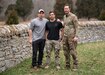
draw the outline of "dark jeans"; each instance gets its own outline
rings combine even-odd
[[[33,42],[32,45],[33,54],[32,57],[32,67],[40,65],[42,65],[43,54],[45,43],[45,39],[40,39],[38,40]],[[38,52],[39,52],[39,53],[38,54]]]

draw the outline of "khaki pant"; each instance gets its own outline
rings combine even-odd
[[[66,66],[70,67],[70,54],[72,56],[73,60],[73,65],[78,65],[77,54],[76,48],[77,46],[77,41],[73,41],[74,36],[64,36],[63,43],[64,57],[65,55]]]
[[[55,57],[55,61],[56,65],[60,65],[59,59],[60,57],[59,56],[60,46],[60,42],[55,40],[47,40],[46,43],[46,55],[47,53],[46,58],[46,64],[48,64],[49,66],[51,59],[51,52],[54,48]]]

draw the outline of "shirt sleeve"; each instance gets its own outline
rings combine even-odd
[[[31,21],[29,28],[29,29],[33,30],[35,26],[35,25],[34,21]]]
[[[45,26],[45,30],[48,31],[48,21]]]
[[[59,28],[64,28],[63,24],[60,22],[59,23]]]

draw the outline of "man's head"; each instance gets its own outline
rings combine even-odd
[[[54,20],[55,19],[55,15],[54,11],[50,11],[49,14],[49,16],[50,20]]]
[[[45,15],[45,13],[43,9],[39,9],[38,14],[38,16],[41,20]]]
[[[67,4],[64,6],[64,10],[65,14],[69,14],[70,10],[70,8],[68,4]]]

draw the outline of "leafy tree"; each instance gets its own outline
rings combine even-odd
[[[27,16],[31,13],[33,7],[33,3],[32,0],[18,0],[16,1],[16,5],[17,11],[19,16],[23,18],[25,20]]]
[[[93,18],[98,18],[99,15],[101,10],[104,8],[105,4],[105,0],[77,0],[77,4],[76,2],[77,8],[77,14],[79,17],[79,18],[83,17],[87,17],[88,19]]]
[[[5,14],[6,16],[10,14],[11,11],[15,10],[16,12],[16,5],[14,4],[10,4],[5,12]]]
[[[3,6],[2,7],[3,0],[0,0],[0,14],[2,12]]]
[[[90,9],[93,9],[92,4],[93,6],[93,2],[92,1],[94,0],[77,0],[77,14],[79,18],[84,17],[90,18],[92,16],[90,16],[93,12],[91,11],[94,11]]]
[[[18,24],[19,23],[18,16],[16,10],[12,10],[8,13],[7,17],[8,15],[8,18],[6,22],[6,24],[10,25],[13,24]]]
[[[96,4],[97,12],[97,16],[98,18],[100,14],[103,10],[104,8],[105,10],[105,0],[97,0],[95,1],[97,5]]]
[[[105,20],[105,9],[103,9],[100,14],[99,17],[100,20]]]
[[[54,7],[54,10],[57,18],[62,19],[63,17],[64,13],[63,9],[64,11],[64,5],[66,4],[70,4],[71,10],[72,8],[72,0],[56,0],[56,3]]]
[[[0,14],[2,10],[2,9],[1,5],[0,8]]]

